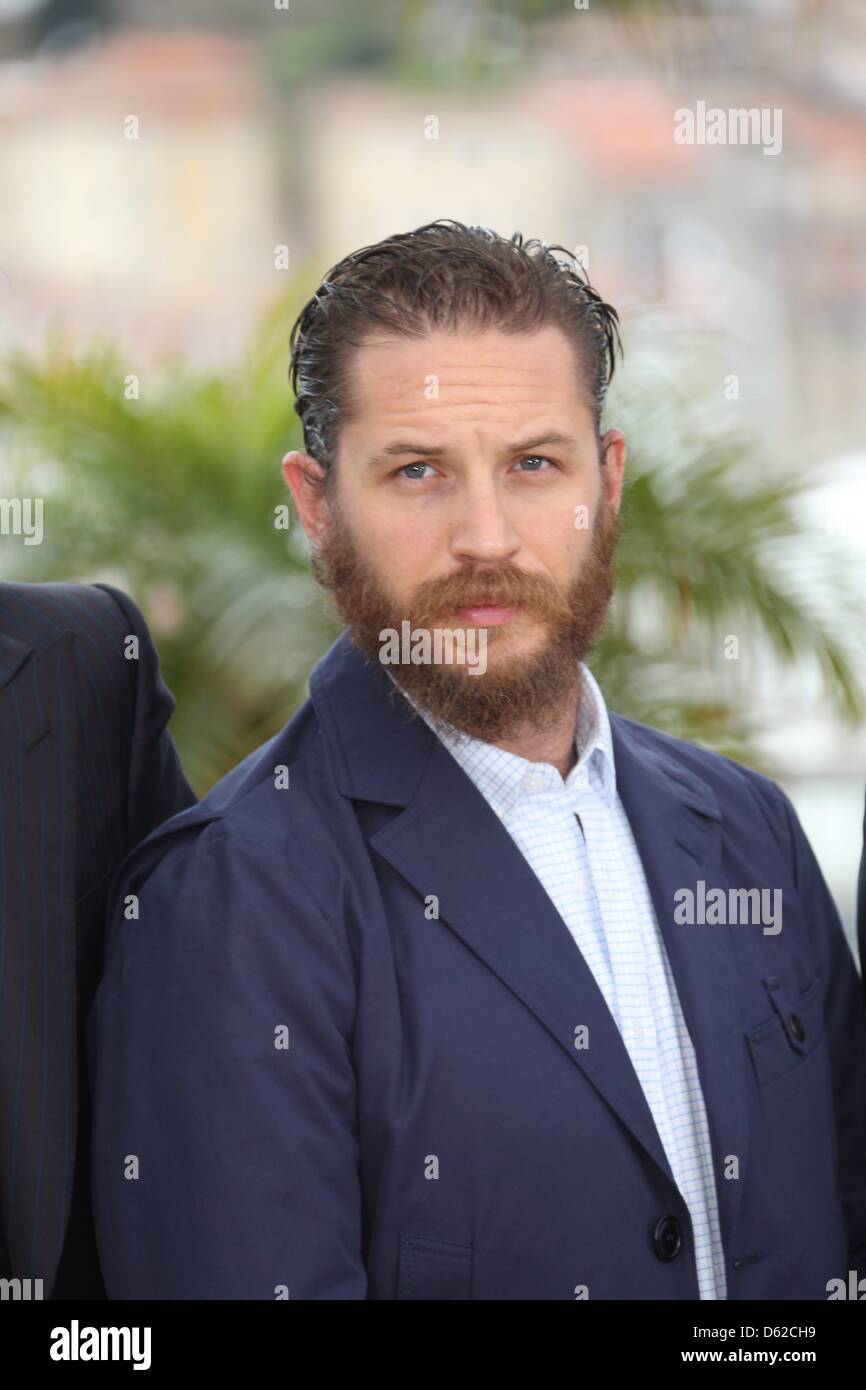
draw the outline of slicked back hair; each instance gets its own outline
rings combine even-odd
[[[353,417],[350,370],[355,352],[373,335],[420,339],[435,331],[474,332],[490,328],[509,333],[531,333],[549,325],[558,326],[573,347],[583,398],[592,412],[597,439],[607,390],[614,373],[616,351],[622,352],[617,311],[601,298],[573,254],[561,246],[525,239],[519,231],[507,239],[487,228],[442,218],[408,233],[398,234],[348,255],[328,272],[319,288],[303,308],[292,327],[290,378],[303,428],[305,451],[320,463],[330,484],[335,472],[339,428]]]

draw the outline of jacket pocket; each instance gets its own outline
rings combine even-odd
[[[458,1243],[431,1237],[401,1234],[400,1243],[398,1285],[398,1300],[470,1300],[471,1294],[473,1245],[469,1243]]]
[[[778,979],[766,983],[772,998],[775,1011],[771,1017],[754,1026],[748,1034],[748,1043],[756,1075],[760,1084],[766,1084],[794,1069],[819,1045],[824,1035],[823,994],[823,982],[819,975],[799,994],[790,994]]]

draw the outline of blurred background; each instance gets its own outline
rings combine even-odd
[[[621,316],[625,353],[603,422],[626,430],[630,469],[614,616],[593,665],[611,708],[726,752],[774,776],[792,796],[854,943],[854,903],[866,783],[866,12],[861,0],[378,0],[170,0],[0,0],[0,578],[116,582],[144,609],[179,708],[171,726],[198,794],[283,724],[306,695],[309,671],[340,629],[309,573],[307,540],[285,513],[279,458],[302,441],[288,383],[288,335],[295,315],[331,265],[351,250],[442,216],[523,233],[571,249]],[[699,105],[774,111],[782,146],[676,142],[676,111]],[[41,543],[24,525],[23,499],[43,499]]]

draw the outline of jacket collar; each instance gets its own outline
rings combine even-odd
[[[333,756],[338,790],[347,797],[400,806],[407,806],[417,792],[430,759],[439,741],[423,719],[412,709],[382,668],[371,666],[345,630],[315,667],[309,679],[310,696]]]
[[[582,794],[581,779],[586,775],[606,806],[610,807],[616,799],[616,776],[609,716],[601,691],[588,668],[581,662],[578,667],[583,690],[573,742],[575,761],[564,780],[552,764],[532,761],[513,752],[449,728],[437,728],[423,707],[418,710],[500,817],[506,817],[528,792],[545,790],[557,797]],[[410,695],[405,695],[410,704],[417,704]]]
[[[349,797],[406,807],[416,794],[439,739],[398,690],[386,672],[371,665],[353,644],[346,629],[314,668],[309,681],[311,699],[335,757],[336,778],[340,792]],[[715,820],[722,818],[716,797],[710,786],[663,750],[663,736],[614,714],[609,716],[611,761],[615,764],[623,801],[635,788],[636,779],[646,778],[696,811]]]

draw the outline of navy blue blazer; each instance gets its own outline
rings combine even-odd
[[[344,633],[314,669],[308,700],[281,733],[235,768],[198,806],[175,817],[129,857],[115,885],[106,971],[90,1019],[94,1093],[93,1192],[98,1244],[111,1298],[363,1299],[697,1299],[692,1225],[618,1029],[568,929],[507,830],[442,743],[393,690],[385,672],[366,663]],[[730,1299],[826,1299],[828,1280],[866,1273],[866,1010],[851,953],[821,874],[788,800],[772,782],[726,759],[613,715],[617,785],[637,841],[696,1053],[708,1111]],[[783,930],[771,936],[758,925],[676,925],[677,892],[707,887],[783,890]],[[588,1025],[590,1047],[575,1048],[578,1026]]]
[[[166,817],[195,802],[165,726],[176,704],[159,674],[158,660],[141,613],[126,595],[107,585],[0,583],[0,1276],[43,1280],[43,1297],[104,1297],[93,1235],[88,1162],[91,1123],[83,1029],[101,971],[107,891],[111,875],[125,854]],[[126,659],[126,637],[138,637],[138,659]]]

